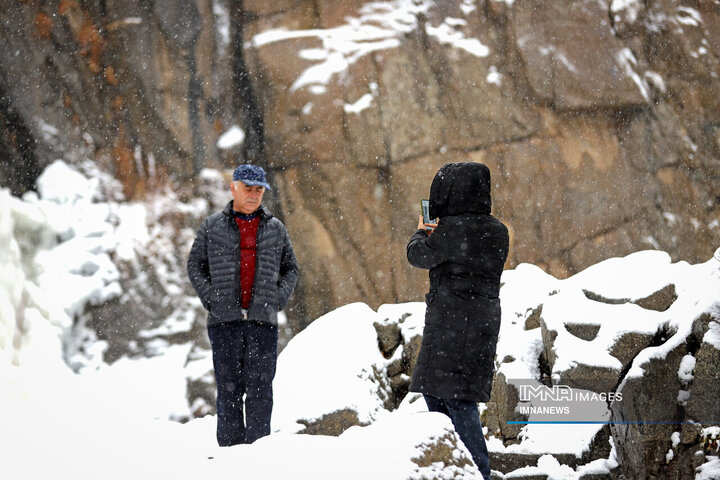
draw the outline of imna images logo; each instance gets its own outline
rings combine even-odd
[[[584,390],[576,390],[566,385],[553,385],[550,387],[543,385],[521,384],[519,387],[519,400],[522,402],[531,402],[535,401],[546,402],[550,401],[557,402],[571,402],[622,401],[622,392],[595,392]]]

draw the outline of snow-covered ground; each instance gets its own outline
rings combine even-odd
[[[119,188],[112,178],[89,174],[57,160],[38,178],[38,191],[20,199],[0,190],[0,399],[0,427],[1,477],[10,479],[65,478],[201,478],[222,474],[264,479],[309,478],[321,479],[352,478],[480,478],[447,418],[442,415],[416,412],[418,403],[406,411],[380,418],[382,412],[376,390],[368,389],[371,363],[386,364],[379,352],[372,323],[377,313],[360,304],[350,305],[321,319],[290,344],[279,360],[274,435],[248,446],[220,449],[215,442],[215,416],[208,416],[183,424],[170,420],[190,416],[186,382],[211,370],[211,359],[207,356],[188,362],[191,344],[160,344],[149,359],[130,354],[109,365],[102,361],[107,342],[89,337],[82,351],[69,356],[65,348],[75,320],[88,306],[98,305],[122,295],[118,270],[110,257],[131,261],[151,239],[149,219],[153,205],[122,202]],[[337,405],[347,405],[362,413],[361,421],[373,425],[351,428],[338,437],[295,435],[301,418],[312,418]],[[454,463],[419,466],[424,450],[437,443],[446,443],[454,452]],[[157,331],[189,330],[171,317]],[[291,383],[298,368],[310,374],[303,386]],[[317,342],[329,336],[329,349],[319,352]],[[358,340],[341,346],[340,338]],[[175,282],[171,272],[161,282]]]
[[[212,368],[207,356],[188,362],[191,344],[162,345],[150,359],[127,355],[109,366],[102,361],[103,341],[90,341],[81,358],[69,358],[63,346],[77,316],[90,305],[99,305],[122,294],[118,271],[110,257],[129,259],[149,241],[148,205],[120,202],[110,180],[56,161],[38,181],[38,192],[19,199],[0,189],[0,453],[0,477],[11,479],[64,478],[217,478],[218,474],[255,478],[368,479],[481,478],[446,417],[427,412],[421,399],[412,393],[392,412],[385,405],[387,388],[380,377],[402,352],[385,359],[378,349],[376,323],[397,321],[405,341],[422,332],[424,304],[383,305],[376,312],[363,303],[349,304],[323,316],[291,340],[278,359],[272,435],[250,445],[219,449],[215,441],[215,417],[207,416],[182,424],[171,420],[190,416],[186,383]],[[541,303],[547,324],[567,322],[581,314],[583,322],[601,325],[595,338],[589,341],[558,334],[553,376],[579,360],[618,369],[617,359],[607,354],[611,340],[626,331],[653,331],[664,323],[681,336],[698,314],[714,307],[720,288],[720,262],[712,259],[702,264],[673,263],[663,252],[647,251],[601,263],[562,281],[529,264],[504,273],[502,292],[503,320],[497,354],[499,369],[509,378],[539,378],[540,329],[525,330],[525,321]],[[567,425],[560,436],[555,425],[524,426],[519,444],[507,446],[488,432],[490,451],[547,454],[583,452],[599,425]],[[611,456],[574,469],[545,454],[535,465],[507,476],[544,473],[552,479],[576,479],[585,473],[604,473],[617,465],[613,452]],[[598,304],[588,311],[584,289],[609,299],[641,299],[670,283],[675,284],[678,300],[665,312],[646,311],[633,304]],[[352,427],[337,437],[296,434],[309,422],[343,409],[353,410],[364,427]],[[440,444],[450,447],[452,462],[428,464],[420,459],[430,446]],[[629,374],[642,375],[642,363],[652,357],[661,357],[675,342],[672,337],[662,346],[642,351]],[[720,463],[711,460],[698,471],[697,479],[718,478]],[[691,380],[694,363],[688,358],[677,375]],[[706,341],[720,343],[720,328],[711,327]],[[637,323],[606,320],[618,312]]]

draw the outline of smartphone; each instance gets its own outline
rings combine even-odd
[[[423,217],[423,221],[425,224],[434,223],[431,219],[430,217],[429,210],[429,200],[423,198],[420,202],[422,215]],[[431,227],[425,227],[426,230],[433,230],[433,228]]]

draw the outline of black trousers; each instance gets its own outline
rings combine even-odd
[[[277,355],[278,327],[267,324],[252,321],[230,322],[207,327],[213,353],[213,359],[217,389],[217,442],[221,446],[251,443],[259,438],[270,434],[270,423],[273,404],[272,382],[275,374]]]

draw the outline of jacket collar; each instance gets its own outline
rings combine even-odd
[[[266,221],[270,219],[274,216],[264,205],[259,206],[259,211],[260,221],[262,222]],[[222,212],[225,215],[231,218],[234,218],[233,211],[233,202],[231,199],[225,207]]]

